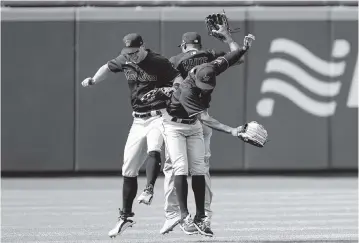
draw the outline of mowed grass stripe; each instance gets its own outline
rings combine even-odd
[[[294,198],[285,200],[268,200],[264,202],[262,201],[252,201],[244,200],[240,197],[239,201],[233,202],[229,202],[215,197],[216,201],[212,205],[225,205],[232,206],[230,205],[253,206],[268,206],[272,205],[275,206],[288,205],[292,206],[303,205],[341,205],[346,204],[357,205],[358,201],[357,198],[334,199],[328,200],[327,198],[321,199],[323,198],[318,199],[313,197],[306,199],[298,199]],[[7,207],[53,207],[60,203],[61,203],[60,207],[65,207],[69,206],[74,207],[78,206],[99,207],[107,206],[110,204],[118,205],[118,201],[109,200],[92,202],[89,206],[87,201],[43,201],[43,200],[27,202],[18,200],[8,200],[4,199],[1,206],[6,208]],[[163,208],[163,206],[159,205],[151,205],[150,208]]]
[[[43,190],[5,190],[2,196],[4,206],[2,212],[2,242],[35,242],[39,243],[60,242],[100,242],[162,243],[169,242],[183,243],[192,242],[253,242],[258,241],[287,242],[322,242],[327,241],[340,242],[345,240],[356,241],[358,236],[357,205],[357,194],[353,185],[357,183],[357,178],[341,181],[321,178],[319,185],[313,178],[306,185],[313,183],[310,188],[305,188],[297,181],[284,178],[277,179],[276,183],[272,184],[270,178],[250,182],[257,187],[246,189],[244,182],[240,188],[236,187],[230,189],[226,186],[235,184],[233,178],[213,178],[215,196],[212,208],[214,213],[212,226],[216,236],[212,239],[200,236],[185,236],[178,227],[170,235],[162,236],[158,232],[164,222],[163,201],[163,187],[156,187],[155,196],[152,206],[138,205],[136,200],[134,206],[136,225],[117,238],[113,241],[108,238],[107,234],[116,221],[118,212],[117,208],[121,204],[121,179],[115,187],[112,180],[88,179],[89,185],[103,183],[103,188],[112,188],[104,191],[88,189],[62,190],[55,189]],[[60,180],[42,179],[41,186],[50,187],[63,182],[69,185],[83,182],[75,179],[69,181],[65,179]],[[190,211],[194,213],[194,206],[193,193],[189,189],[189,203]],[[145,178],[139,178],[139,191],[145,183]],[[285,185],[285,190],[276,190],[280,184]],[[31,187],[31,180],[27,180],[27,186]],[[164,182],[160,179],[159,184]],[[109,182],[111,186],[107,187]]]
[[[358,225],[358,219],[347,218],[349,219],[322,219],[300,220],[292,220],[294,219],[288,220],[251,220],[231,221],[230,225],[231,224],[236,225],[271,225],[305,225],[307,226],[339,224],[342,225]],[[23,226],[15,225],[4,225],[0,226],[4,229],[9,228],[19,229],[26,228],[30,226],[38,228],[46,228],[68,229],[73,228],[75,229],[84,227],[84,225],[79,223],[74,224],[73,222],[65,224],[49,225],[53,222],[48,220],[46,221],[42,221],[42,225],[34,225],[31,221],[27,226],[21,225]],[[164,217],[147,217],[145,218],[141,217],[141,225],[149,226],[152,225],[162,225],[162,222],[154,223],[148,223],[151,222],[156,222],[164,219]],[[103,224],[91,224],[86,226],[92,228],[99,228],[103,227]],[[212,226],[224,225],[222,223],[212,222]],[[215,218],[218,219],[218,216]]]

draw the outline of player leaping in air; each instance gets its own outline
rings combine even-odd
[[[131,102],[133,110],[133,123],[128,136],[124,151],[124,159],[122,169],[123,181],[122,200],[123,200],[118,221],[115,226],[108,234],[111,238],[121,233],[126,229],[136,223],[129,218],[134,216],[132,209],[133,202],[136,196],[138,187],[137,178],[139,170],[146,159],[147,166],[146,168],[147,180],[147,184],[146,191],[152,191],[161,166],[161,160],[160,153],[163,142],[163,138],[160,129],[162,120],[161,116],[165,113],[166,99],[159,97],[145,104],[141,100],[142,96],[151,90],[162,87],[171,87],[173,82],[177,83],[183,81],[182,77],[178,71],[174,69],[168,59],[144,47],[142,37],[138,34],[133,33],[126,35],[123,40],[126,45],[122,50],[120,55],[101,67],[93,77],[86,78],[81,84],[85,87],[92,86],[106,79],[110,73],[124,72],[125,76],[128,81],[131,94]],[[144,154],[144,147],[148,149]]]
[[[186,79],[180,84],[178,89],[172,94],[167,110],[168,114],[164,115],[163,123],[166,148],[169,154],[173,173],[175,191],[180,211],[180,228],[187,234],[194,234],[198,233],[208,236],[212,236],[213,234],[206,220],[205,205],[205,197],[206,185],[205,176],[207,172],[205,162],[205,148],[204,144],[202,123],[216,130],[238,136],[242,127],[233,128],[223,124],[208,115],[207,109],[209,106],[210,96],[216,84],[216,77],[222,73],[231,66],[237,63],[249,48],[255,36],[247,35],[244,40],[244,46],[241,48],[233,48],[233,51],[208,63],[202,64],[191,69]],[[188,186],[186,178],[189,173],[192,177],[192,188],[194,193],[196,205],[196,214],[193,220],[190,214],[187,205]],[[225,42],[234,44],[230,34],[224,27],[218,26],[221,27],[215,32],[223,37]]]
[[[170,62],[173,63],[174,67],[178,69],[184,79],[187,77],[189,71],[196,66],[205,63],[213,61],[217,58],[226,54],[224,51],[216,51],[212,49],[203,49],[202,45],[201,36],[196,32],[185,32],[182,37],[182,42],[179,46],[182,52],[179,54],[170,58]],[[162,234],[168,233],[170,231],[180,222],[180,211],[174,188],[174,177],[172,165],[168,160],[164,165],[163,171],[165,176],[164,185],[165,204],[164,207],[166,220],[160,232]],[[213,195],[211,187],[211,183],[209,169],[209,159],[211,155],[210,145],[210,141],[212,134],[212,129],[202,123],[205,149],[205,168],[206,172],[205,177],[206,186],[205,199],[205,205],[206,223],[208,224],[208,228],[210,231],[210,224],[212,216],[211,204]],[[229,45],[230,51],[240,50],[239,45],[231,39],[229,37],[227,43]],[[211,95],[201,96],[201,100],[211,99]]]

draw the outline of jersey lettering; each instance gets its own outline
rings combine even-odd
[[[130,69],[126,69],[124,72],[127,80],[130,81],[139,81],[143,82],[150,81],[157,81],[157,76],[155,75],[150,75],[142,70],[135,71],[135,70]]]
[[[185,71],[190,71],[193,67],[201,64],[209,62],[208,61],[208,57],[200,57],[196,58],[186,59],[182,61],[182,65]]]

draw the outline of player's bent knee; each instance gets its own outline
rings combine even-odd
[[[191,176],[205,176],[205,173],[191,173]]]
[[[138,175],[138,171],[137,173],[127,172],[123,171],[122,174],[123,177],[137,177]]]
[[[181,175],[187,175],[188,177],[188,169],[183,167],[175,167],[174,170],[174,174],[175,176],[178,175],[176,176]]]
[[[193,169],[190,170],[190,174],[193,176],[199,176],[206,175],[206,169],[204,166],[203,168],[199,168]]]
[[[188,176],[188,173],[182,172],[180,172],[176,173],[175,171],[174,175],[177,176]]]
[[[190,174],[193,176],[199,176],[206,175],[206,171],[207,171],[205,166],[198,168],[191,168],[190,170]]]
[[[151,146],[153,147],[149,148],[148,147],[147,154],[150,154],[152,152],[156,152],[160,153],[162,149],[162,146]]]
[[[148,142],[147,144],[148,148],[147,151],[148,153],[152,151],[161,152],[163,145],[163,139],[162,141],[158,141]]]
[[[174,173],[172,174],[177,175],[188,175],[188,173],[189,175],[188,170],[184,169],[180,169],[176,168],[178,169],[174,169]]]
[[[122,170],[122,176],[129,177],[137,177],[139,173],[139,170],[137,170],[131,169],[127,167],[123,167]]]

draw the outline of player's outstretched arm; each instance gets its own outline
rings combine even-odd
[[[237,127],[235,128],[225,125],[221,123],[217,120],[210,116],[206,110],[198,115],[202,123],[210,127],[215,130],[226,133],[230,134],[233,136],[237,137],[241,128],[242,127]]]
[[[212,63],[216,64],[217,69],[216,74],[217,72],[217,76],[222,73],[230,67],[237,64],[243,56],[251,46],[252,42],[255,38],[253,35],[249,34],[244,39],[244,44],[243,48],[233,51],[232,51],[228,53],[223,56],[217,58],[216,60],[212,61]]]
[[[82,83],[81,83],[83,87],[87,87],[98,83],[106,79],[107,79],[111,72],[108,66],[108,64],[106,64],[99,68],[99,69],[93,77],[89,77],[82,81]]]
[[[256,37],[251,34],[248,34],[244,39],[243,46],[241,47],[233,40],[230,34],[229,32],[228,42],[227,43],[229,44],[231,52],[230,53],[234,54],[238,56],[239,56],[238,61],[237,61],[233,64],[232,64],[229,66],[235,65],[239,65],[243,63],[244,61],[241,59],[243,55],[247,52],[249,48],[251,48],[252,43],[255,38]]]

